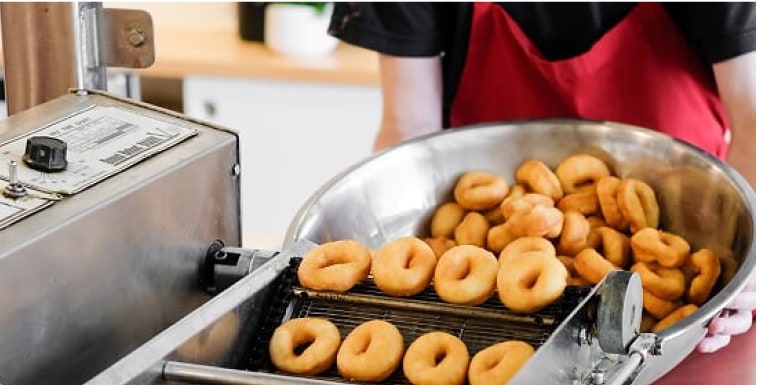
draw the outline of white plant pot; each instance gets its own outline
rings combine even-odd
[[[293,4],[272,4],[267,6],[265,12],[264,37],[265,45],[274,52],[286,55],[300,57],[308,57],[324,55],[333,51],[338,44],[338,40],[327,33],[334,4],[329,3],[324,11],[319,15],[313,7]]]

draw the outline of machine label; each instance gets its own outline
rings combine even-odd
[[[144,159],[173,146],[186,139],[197,134],[197,129],[143,115],[118,107],[106,107],[96,106],[0,145],[0,160],[5,164],[14,159],[18,164],[18,180],[25,185],[44,191],[65,194],[74,194]],[[54,137],[66,142],[68,166],[66,170],[54,173],[41,172],[27,167],[22,160],[27,139],[33,136],[47,136]],[[8,180],[8,170],[0,164],[0,178]]]
[[[8,185],[5,181],[0,181],[0,230],[20,219],[40,210],[54,203],[53,201],[36,196],[31,190],[29,195],[16,199],[8,198],[1,193]]]

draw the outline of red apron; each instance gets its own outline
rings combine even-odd
[[[727,124],[714,82],[707,68],[691,49],[661,5],[652,3],[639,3],[623,20],[610,30],[587,52],[572,58],[556,61],[547,61],[535,46],[503,8],[492,3],[475,3],[468,52],[460,83],[450,112],[450,126],[457,127],[477,123],[540,118],[580,118],[592,120],[620,122],[657,130],[697,146],[721,158],[725,158],[727,146],[724,138]]]

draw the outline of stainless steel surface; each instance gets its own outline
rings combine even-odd
[[[170,361],[165,363],[163,370],[163,379],[170,381],[177,381],[182,383],[186,383],[210,385],[333,385],[335,382],[321,380],[310,378],[286,376],[264,373],[253,372],[223,368],[205,365],[188,364],[180,362]]]
[[[453,184],[462,173],[474,169],[486,169],[512,179],[516,167],[527,158],[537,158],[554,167],[565,156],[581,152],[594,154],[607,161],[617,175],[637,177],[650,183],[658,193],[661,207],[661,224],[669,230],[681,234],[692,243],[692,247],[732,248],[740,266],[735,276],[726,286],[717,288],[717,294],[690,317],[661,332],[662,356],[646,365],[634,384],[649,384],[683,360],[706,333],[705,326],[744,286],[754,272],[755,258],[754,232],[755,194],[744,179],[728,166],[699,150],[661,134],[631,126],[609,123],[559,120],[486,125],[447,131],[416,139],[379,153],[336,176],[312,196],[293,220],[286,238],[287,245],[300,239],[320,243],[337,239],[354,238],[374,248],[393,238],[415,234],[425,234],[431,214],[437,205],[450,200]]]
[[[18,170],[18,164],[14,161],[10,161],[8,165],[9,170],[8,174],[9,174],[8,184],[4,190],[3,189],[3,194],[8,197],[15,199],[20,198],[27,195],[27,192],[24,186],[19,182],[17,174]]]
[[[214,239],[223,238],[230,244],[239,244],[241,235],[239,219],[239,180],[227,171],[238,162],[238,141],[235,135],[209,126],[196,124],[169,112],[91,92],[87,96],[66,95],[17,114],[0,122],[0,143],[93,106],[116,106],[180,124],[197,126],[198,135],[74,195],[65,197],[39,212],[0,231],[0,308],[0,383],[5,385],[28,384],[81,384],[154,336],[198,306],[194,298],[202,294],[196,284],[197,270],[208,244]]]
[[[107,80],[105,64],[101,58],[104,46],[101,37],[101,32],[104,27],[102,23],[102,4],[98,2],[75,2],[70,2],[71,10],[71,22],[72,26],[74,51],[73,56],[75,64],[75,85],[78,90],[96,89],[107,90]]]
[[[643,309],[642,286],[640,277],[627,271],[615,272],[608,276],[599,292],[600,300],[597,310],[597,332],[599,345],[605,353],[627,354],[630,345],[639,333]]]

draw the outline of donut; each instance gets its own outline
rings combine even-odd
[[[708,299],[713,288],[718,281],[721,270],[720,260],[713,250],[709,249],[701,249],[696,252],[691,254],[684,268],[688,275],[691,277],[689,287],[686,293],[686,298],[689,303],[700,306]]]
[[[639,331],[642,333],[646,333],[650,332],[652,328],[658,321],[658,320],[651,315],[646,311],[645,310],[642,314],[641,322]]]
[[[529,344],[525,342],[516,340],[512,340],[495,344],[484,349],[475,354],[471,361],[468,373],[468,381],[470,385],[488,385],[495,384],[504,385],[515,375],[534,353],[534,348]]]
[[[483,215],[477,212],[469,212],[464,217],[461,223],[455,228],[454,233],[455,242],[460,245],[467,244],[482,247],[486,245],[487,236],[489,229],[489,223]]]
[[[611,227],[619,231],[624,232],[628,229],[628,223],[620,211],[617,201],[617,190],[620,183],[620,179],[613,176],[606,176],[598,179],[596,186],[596,191],[601,213],[607,224]]]
[[[506,196],[508,192],[508,184],[503,178],[495,174],[484,171],[470,171],[463,174],[457,182],[453,191],[454,197],[457,203],[462,207],[468,210],[485,210],[493,207],[499,204]]]
[[[586,216],[590,216],[600,212],[600,208],[598,198],[594,188],[592,187],[578,192],[568,194],[558,201],[556,207],[564,212],[571,211],[576,211]]]
[[[627,236],[610,227],[598,227],[593,230],[588,242],[591,248],[596,250],[614,265],[624,269],[630,260],[630,242]]]
[[[275,329],[269,345],[269,352],[272,363],[280,370],[288,373],[308,375],[316,375],[326,370],[334,363],[341,341],[339,330],[331,321],[323,318],[296,318],[289,320]],[[302,352],[298,351],[303,348]]]
[[[580,275],[575,269],[574,264],[574,258],[567,256],[557,256],[558,260],[563,264],[568,272],[568,277],[566,278],[566,282],[567,286],[589,286],[592,284],[582,277]]]
[[[593,228],[603,227],[607,227],[608,225],[603,219],[597,216],[590,216],[586,217],[586,219],[589,224],[590,228],[595,229]]]
[[[490,226],[495,226],[501,224],[505,222],[505,218],[499,205],[494,207],[483,212],[482,213],[489,223]]]
[[[562,230],[563,222],[563,213],[559,210],[553,207],[539,206],[535,206],[532,210],[516,211],[504,224],[510,234],[517,238],[534,236],[539,237],[553,238],[558,237]]]
[[[371,255],[367,248],[357,241],[351,240],[341,240],[324,243],[310,250],[304,257],[297,271],[297,275],[301,285],[306,288],[322,291],[346,292],[367,277],[371,269]]]
[[[633,235],[630,240],[633,255],[635,262],[656,262],[665,267],[679,267],[683,266],[690,251],[690,247],[687,241],[681,237],[671,233],[651,228],[644,228]]]
[[[516,169],[515,177],[517,182],[526,186],[528,190],[550,197],[552,200],[557,201],[563,196],[563,191],[561,187],[560,182],[555,174],[550,169],[547,165],[540,161],[531,159],[524,162]]]
[[[425,238],[423,239],[431,248],[438,260],[439,257],[445,252],[456,245],[455,241],[451,239],[444,237],[435,237],[433,238]]]
[[[592,284],[596,284],[602,280],[610,271],[616,270],[620,270],[620,268],[611,263],[595,250],[588,247],[577,254],[574,259],[574,267],[581,277],[582,277]]]
[[[500,266],[506,260],[510,258],[517,258],[529,252],[540,252],[552,256],[556,256],[556,252],[555,248],[551,242],[544,238],[538,237],[523,237],[512,241],[502,250],[499,256],[499,260]]]
[[[641,279],[643,288],[660,299],[673,301],[681,297],[686,290],[686,282],[684,274],[680,269],[663,267],[655,264],[649,264],[642,262],[636,262],[629,270],[638,273]]]
[[[602,177],[612,175],[606,164],[598,158],[587,154],[579,154],[567,157],[561,161],[555,169],[555,173],[565,194],[575,193],[585,186],[594,184]]]
[[[528,192],[525,186],[517,183],[511,187],[506,198],[513,197],[519,197],[524,195]]]
[[[491,251],[495,253],[499,253],[503,249],[511,242],[517,238],[510,233],[509,226],[505,224],[499,224],[501,225],[494,226],[489,229],[487,236],[486,248]]]
[[[465,382],[470,358],[467,347],[459,338],[444,332],[431,332],[422,335],[412,342],[406,351],[403,361],[403,372],[406,378],[414,385],[461,385]]]
[[[568,272],[561,262],[555,257],[542,252],[528,252],[523,254],[518,258],[508,258],[502,261],[497,277],[497,293],[504,306],[517,313],[530,314],[542,309],[552,303],[562,295],[565,289]]]
[[[643,307],[650,315],[659,320],[664,318],[682,305],[681,300],[671,301],[665,300],[653,295],[647,290],[643,290]]]
[[[537,206],[554,207],[554,201],[549,197],[544,195],[532,193],[527,193],[520,196],[513,196],[505,198],[500,205],[500,211],[505,219],[511,218],[516,212],[524,211],[528,211]]]
[[[652,327],[651,332],[656,333],[674,324],[698,310],[698,306],[692,304],[688,304],[681,307],[677,309],[661,320],[656,324]]]
[[[455,228],[459,225],[467,211],[455,202],[448,202],[437,208],[432,217],[430,226],[431,236],[434,237],[445,237],[450,238],[453,236]]]
[[[432,278],[437,260],[433,251],[429,245],[418,238],[412,237],[401,237],[386,243],[377,250],[372,265],[372,272],[374,283],[384,293],[391,296],[413,296],[424,290],[429,284]]]
[[[498,263],[496,258],[491,252],[479,247],[468,245],[460,245],[452,248],[443,254],[437,262],[433,279],[435,291],[442,300],[449,303],[475,306],[483,303],[494,293],[498,268]]]
[[[659,223],[659,208],[656,199],[654,190],[647,184],[639,180],[631,178],[623,178],[617,188],[617,201],[618,207],[624,219],[628,222],[631,232],[635,233],[644,228],[649,227],[657,230]]]
[[[382,381],[391,375],[399,365],[402,359],[404,351],[404,340],[402,335],[396,327],[390,323],[382,320],[372,320],[361,324],[355,328],[346,336],[339,349],[336,358],[337,369],[341,376],[351,381],[368,382],[378,382]]]
[[[569,211],[564,213],[563,226],[558,243],[558,251],[564,255],[573,256],[588,246],[589,235],[591,230],[588,222],[582,214],[576,211]]]

